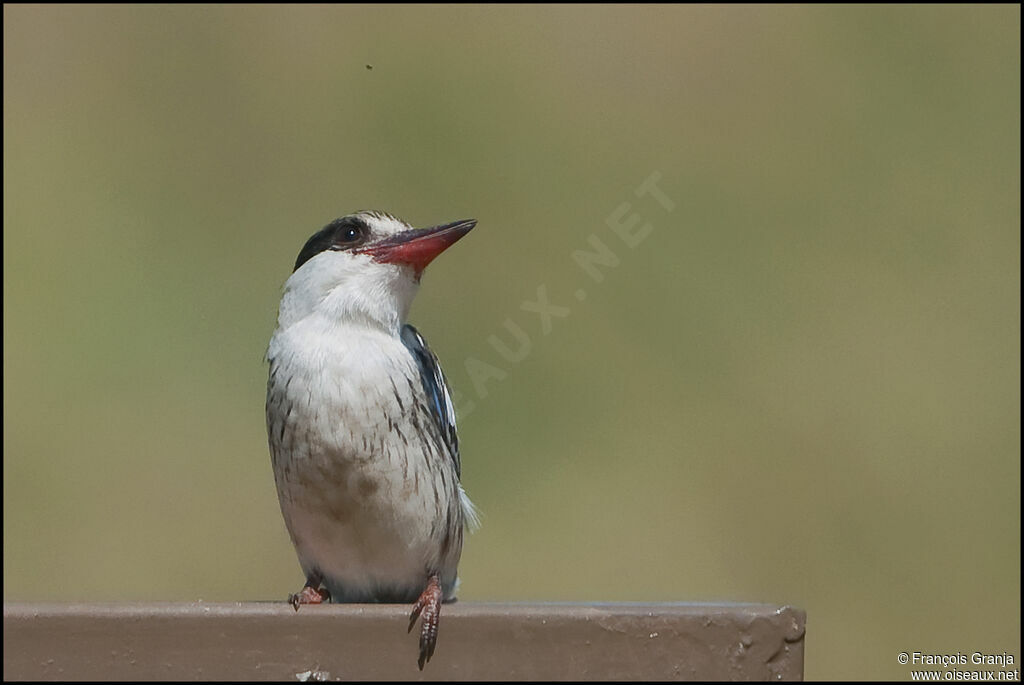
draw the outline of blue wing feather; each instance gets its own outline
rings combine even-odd
[[[448,388],[447,382],[436,356],[430,350],[425,340],[413,325],[405,324],[401,331],[401,340],[412,355],[418,366],[425,393],[431,405],[431,412],[453,461],[457,475],[461,478],[461,467],[454,408]]]

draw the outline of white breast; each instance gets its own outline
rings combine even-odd
[[[458,522],[452,521],[452,502],[460,503],[460,488],[430,418],[416,363],[399,339],[379,329],[355,324],[336,324],[314,315],[274,334],[270,345],[271,377],[268,384],[267,421],[276,482],[283,515],[305,573],[322,572],[335,601],[413,601],[422,589],[428,569],[440,572],[447,595],[454,584],[462,537],[461,506],[456,506]]]

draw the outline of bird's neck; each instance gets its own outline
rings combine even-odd
[[[395,337],[399,337],[401,328],[406,321],[414,292],[399,288],[373,288],[369,289],[338,287],[331,290],[321,299],[310,298],[307,291],[300,289],[287,289],[283,295],[279,312],[278,327],[284,329],[306,319],[316,318],[321,326],[327,328],[353,326],[377,329]]]

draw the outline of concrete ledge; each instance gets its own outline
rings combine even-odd
[[[298,614],[285,602],[220,604],[4,604],[4,680],[291,680],[309,671],[324,673],[331,680],[423,679],[474,680],[801,680],[803,675],[805,615],[802,610],[767,605],[667,604],[487,604],[458,602],[443,606],[437,652],[421,674],[416,665],[418,632],[407,633],[409,607],[402,605],[342,605],[304,606]]]

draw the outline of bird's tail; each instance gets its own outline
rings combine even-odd
[[[476,507],[469,498],[460,483],[458,486],[460,503],[464,518],[464,523],[467,529],[471,532],[477,530],[481,525],[479,512]]]

